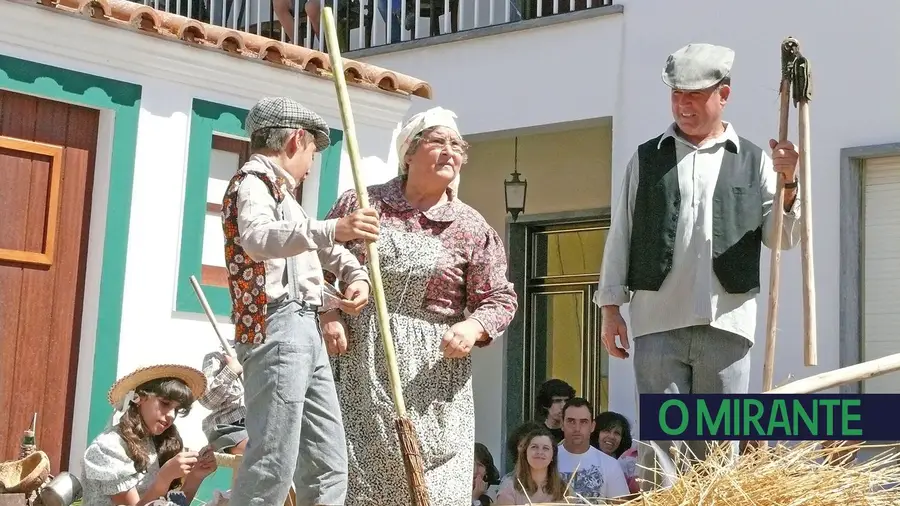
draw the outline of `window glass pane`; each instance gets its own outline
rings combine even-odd
[[[246,160],[249,149],[249,141],[213,134],[207,185],[207,200],[203,239],[201,283],[205,285],[228,287],[223,245],[224,241],[221,218],[222,201],[229,182],[232,177]]]
[[[534,293],[532,297],[532,334],[535,345],[535,387],[548,378],[561,379],[572,385],[580,394],[583,390],[582,380],[583,374],[582,358],[584,319],[584,292],[580,290],[576,292]]]
[[[529,277],[540,277],[570,275],[599,275],[605,241],[608,228],[575,229],[571,228],[567,230],[552,230],[536,232],[532,237],[532,257],[533,265]]]

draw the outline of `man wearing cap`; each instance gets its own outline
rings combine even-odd
[[[288,98],[264,98],[249,111],[245,125],[250,138],[251,157],[231,180],[223,200],[223,227],[235,336],[235,350],[243,370],[248,441],[229,504],[233,506],[276,506],[285,503],[293,479],[298,505],[343,505],[346,496],[347,466],[345,435],[330,363],[319,330],[317,312],[332,309],[323,305],[323,269],[333,273],[346,287],[339,308],[352,314],[361,310],[369,297],[367,270],[339,243],[351,240],[377,240],[378,220],[375,211],[363,208],[340,219],[320,221],[309,217],[295,199],[296,186],[307,177],[315,154],[329,146],[329,130],[323,118]]]
[[[762,243],[769,247],[776,233],[782,234],[783,249],[793,248],[799,241],[799,203],[796,173],[798,154],[791,143],[769,140],[772,156],[737,133],[733,124],[721,120],[730,92],[733,51],[724,47],[697,43],[685,46],[668,57],[661,79],[671,88],[671,106],[674,122],[661,134],[639,145],[628,165],[613,215],[604,253],[599,289],[594,298],[602,313],[601,340],[612,357],[628,358],[629,336],[634,340],[634,365],[638,393],[745,393],[749,390],[750,354],[756,327],[756,294],[760,291],[759,267]],[[656,441],[658,453],[642,444],[639,449],[641,465],[653,469],[669,456],[672,441]],[[704,460],[707,453],[706,442],[690,442],[680,451]],[[644,471],[642,488],[663,484],[658,474]],[[784,202],[773,203],[778,177],[785,185]],[[630,302],[631,329],[627,328],[619,306]],[[783,230],[774,230],[775,212],[784,212]]]

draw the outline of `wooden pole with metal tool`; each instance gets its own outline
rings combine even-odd
[[[777,183],[777,190],[773,201],[772,210],[775,222],[773,227],[774,233],[771,251],[769,293],[766,333],[765,354],[763,368],[763,392],[773,389],[773,383],[777,327],[778,300],[780,281],[780,268],[782,233],[784,217],[784,213],[779,211],[783,206],[784,184],[779,176]],[[789,36],[781,43],[781,63],[780,108],[778,138],[779,143],[788,140],[788,125],[790,113],[790,103],[793,66],[799,47],[799,41]]]
[[[397,414],[395,429],[398,436],[411,498],[411,505],[416,506],[430,506],[430,501],[424,476],[424,463],[421,456],[418,438],[411,421],[407,416],[391,330],[389,324],[389,317],[382,282],[377,244],[373,242],[366,242],[370,279],[375,302],[378,322],[388,368],[393,400]],[[332,73],[343,123],[347,149],[350,160],[353,178],[360,208],[369,207],[367,191],[361,176],[360,158],[351,106],[349,98],[335,25],[334,15],[331,7],[323,8],[324,28]]]
[[[806,367],[818,365],[817,356],[816,302],[814,271],[812,222],[811,157],[810,153],[809,102],[812,97],[812,86],[810,64],[798,49],[793,72],[793,94],[794,104],[798,107],[799,123],[799,185],[802,193],[801,200],[801,249],[804,320],[804,354]]]

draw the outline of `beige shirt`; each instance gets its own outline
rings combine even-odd
[[[677,167],[681,200],[674,247],[673,265],[659,291],[636,291],[632,294],[626,285],[633,211],[639,177],[638,156],[634,154],[627,167],[623,185],[613,213],[604,251],[599,288],[593,299],[597,306],[630,304],[630,337],[697,325],[709,325],[744,337],[753,343],[757,319],[755,293],[732,294],[725,291],[712,270],[712,210],[713,196],[726,142],[730,141],[739,147],[739,138],[732,125],[727,123],[723,135],[696,146],[678,136],[672,123],[659,141],[672,135],[676,141]],[[776,231],[782,233],[782,250],[791,249],[799,243],[800,189],[791,209],[784,217],[782,230],[775,231],[772,209],[778,176],[774,171],[772,159],[764,150],[760,167],[761,204],[763,211],[763,245],[771,248]],[[775,208],[784,211],[781,203]]]
[[[279,207],[263,181],[256,177],[247,177],[241,183],[237,193],[238,227],[242,247],[254,260],[264,261],[266,270],[266,292],[269,300],[273,301],[289,293],[290,289],[287,272],[287,261],[294,262],[297,291],[296,297],[300,300],[316,306],[332,307],[334,299],[325,297],[323,269],[333,273],[344,283],[351,283],[358,280],[368,280],[367,269],[361,265],[356,257],[341,245],[333,242],[337,219],[321,221],[309,217],[293,196],[297,183],[291,175],[264,156],[254,154],[247,163],[254,171],[274,174],[286,181],[285,196]],[[282,217],[288,216],[293,218],[288,221]]]

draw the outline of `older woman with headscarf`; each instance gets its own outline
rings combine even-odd
[[[471,504],[474,445],[474,410],[470,351],[488,345],[505,331],[517,308],[517,296],[506,276],[507,262],[502,240],[481,214],[458,199],[456,188],[460,169],[466,160],[467,146],[456,125],[453,112],[437,107],[413,117],[403,127],[396,142],[400,175],[385,183],[368,187],[370,205],[378,211],[380,223],[378,246],[381,271],[403,392],[408,412],[419,439],[431,504],[443,506],[467,506]],[[396,416],[374,304],[368,304],[359,315],[346,315],[346,328],[338,312],[321,314],[322,329],[335,368],[348,445],[349,478],[347,504],[410,504],[402,457],[392,422]],[[327,218],[343,217],[359,208],[354,190],[340,196]],[[355,241],[345,244],[363,263],[366,259],[365,243]]]

